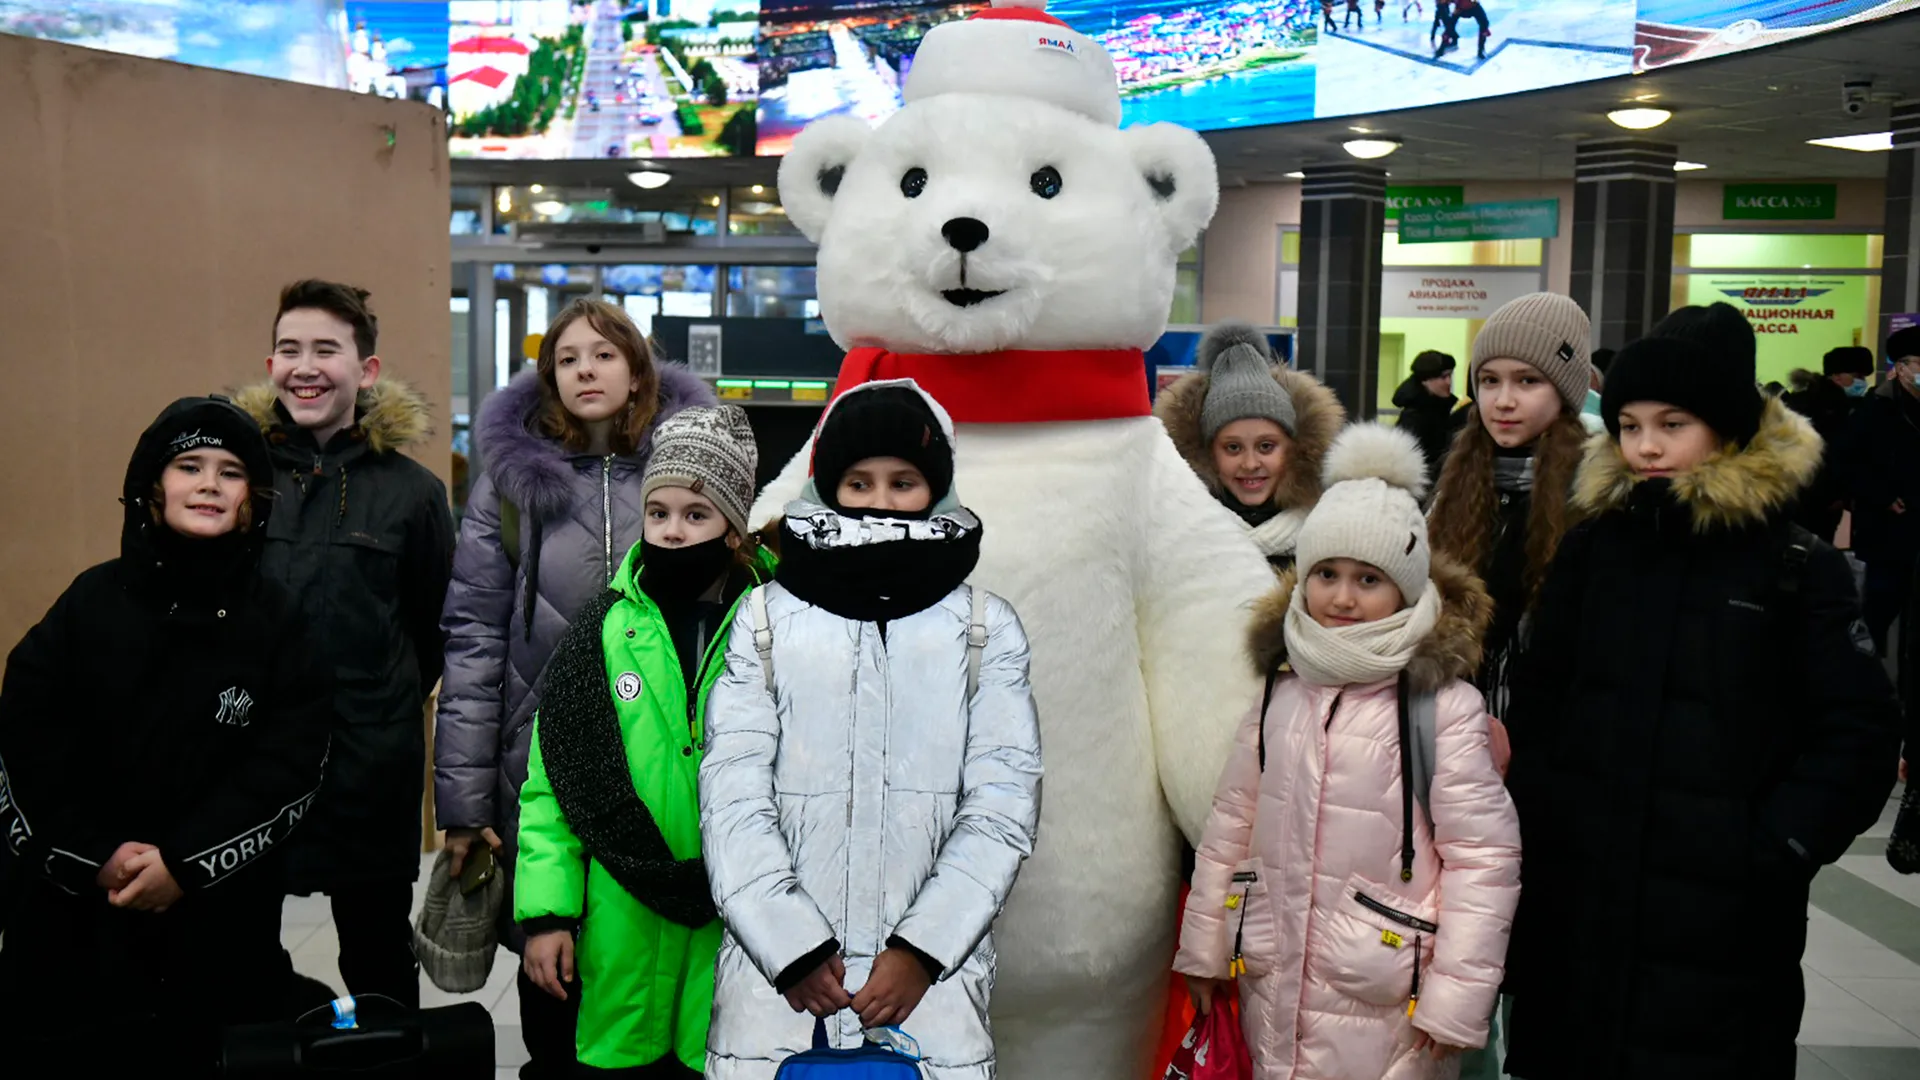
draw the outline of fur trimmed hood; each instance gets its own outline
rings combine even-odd
[[[1280,510],[1312,508],[1323,491],[1321,476],[1323,456],[1346,421],[1345,411],[1333,392],[1310,374],[1275,365],[1272,376],[1291,397],[1295,411],[1295,434],[1287,457],[1285,473],[1272,495],[1272,504]],[[1216,496],[1226,491],[1214,465],[1210,448],[1202,434],[1201,415],[1210,377],[1202,371],[1186,375],[1160,393],[1153,408],[1182,457]]]
[[[423,394],[405,382],[395,379],[380,379],[371,387],[358,393],[356,401],[357,425],[365,435],[368,448],[376,453],[393,452],[423,442],[433,434],[432,406]],[[246,386],[233,394],[234,402],[252,416],[270,436],[274,428],[288,421],[278,409],[278,392],[272,381]]]
[[[539,374],[529,367],[484,401],[473,432],[486,474],[501,493],[535,520],[546,521],[569,511],[575,498],[574,471],[568,460],[574,456],[557,441],[537,433],[532,424],[541,399]],[[678,363],[656,363],[659,380],[659,406],[647,439],[633,455],[643,461],[650,451],[652,433],[666,420],[686,407],[715,404],[716,398],[705,382]]]
[[[1493,603],[1481,582],[1466,567],[1437,552],[1433,556],[1430,573],[1441,597],[1441,613],[1433,631],[1417,650],[1407,669],[1412,688],[1417,694],[1437,691],[1456,679],[1470,678],[1479,668],[1482,658],[1482,639],[1493,615]],[[1247,645],[1257,674],[1262,678],[1278,664],[1286,661],[1285,619],[1298,578],[1297,568],[1281,573],[1278,586],[1255,604]]]
[[[1810,423],[1775,397],[1764,401],[1759,430],[1745,446],[1721,448],[1697,467],[1671,479],[1674,500],[1692,510],[1695,532],[1757,524],[1782,511],[1817,477],[1825,445]],[[1639,481],[1626,461],[1617,442],[1604,433],[1590,438],[1574,487],[1574,504],[1591,515],[1624,508]]]

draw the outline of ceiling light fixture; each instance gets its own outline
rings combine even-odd
[[[1349,131],[1353,133],[1366,135],[1374,133],[1373,129],[1365,126],[1350,126]]]
[[[564,203],[554,200],[547,200],[533,204],[533,209],[541,215],[551,217],[559,214],[567,208]]]
[[[1694,171],[1707,169],[1709,167],[1702,163],[1683,161],[1676,161],[1673,167],[1675,172],[1682,171]]]
[[[753,194],[758,195],[764,194],[764,185],[756,184],[751,186],[750,190]]]
[[[1399,139],[1382,137],[1347,140],[1342,143],[1343,149],[1353,157],[1368,160],[1383,158],[1391,154],[1400,148],[1402,143]]]
[[[1648,130],[1666,123],[1673,115],[1669,109],[1637,107],[1613,110],[1606,114],[1609,121],[1622,128],[1633,130]]]
[[[1814,139],[1806,141],[1810,145],[1864,152],[1886,152],[1892,150],[1892,134],[1889,130],[1882,132]]]
[[[1284,174],[1284,178],[1290,179],[1303,180],[1306,174],[1302,171],[1292,171]]]
[[[651,190],[665,186],[673,179],[669,173],[653,170],[643,170],[629,173],[628,180],[640,188]]]
[[[543,185],[538,183],[531,185],[529,190],[534,194],[539,194],[543,193],[545,189]]]
[[[499,212],[503,214],[510,213],[513,207],[512,188],[503,187],[497,190],[496,205]]]

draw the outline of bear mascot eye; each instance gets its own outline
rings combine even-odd
[[[1030,184],[1032,191],[1041,198],[1050,200],[1061,192],[1063,183],[1060,173],[1053,166],[1043,166],[1031,175]]]
[[[928,174],[922,167],[912,167],[901,178],[900,186],[902,193],[908,198],[917,198],[924,192],[928,179]]]

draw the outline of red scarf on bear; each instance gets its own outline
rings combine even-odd
[[[862,347],[847,352],[835,386],[834,397],[867,382],[910,378],[943,406],[957,423],[1017,423],[1096,420],[1152,415],[1142,349],[1082,350],[1019,350],[959,355],[893,353],[880,348]]]

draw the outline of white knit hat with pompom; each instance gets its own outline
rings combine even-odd
[[[1426,466],[1417,441],[1403,431],[1373,423],[1349,426],[1334,440],[1323,461],[1324,494],[1300,529],[1296,551],[1297,564],[1305,574],[1322,561],[1346,557],[1378,567],[1395,583],[1407,603],[1412,604],[1427,588],[1431,561],[1427,524],[1419,503],[1427,488]]]

